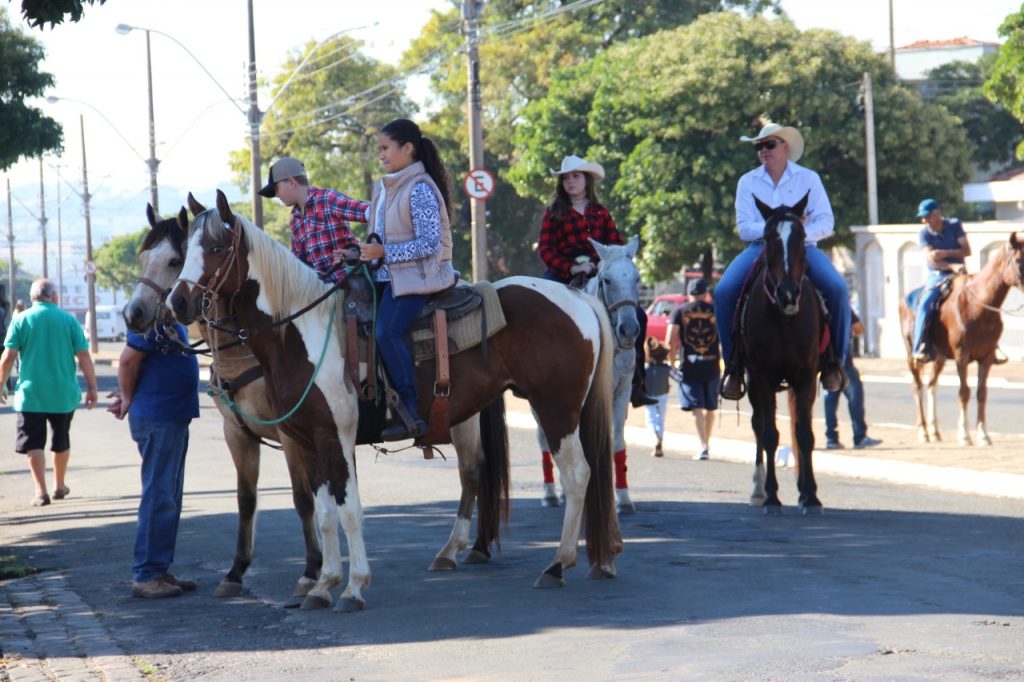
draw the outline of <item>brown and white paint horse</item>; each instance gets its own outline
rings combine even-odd
[[[314,503],[297,445],[276,427],[245,419],[246,429],[239,425],[239,418],[222,400],[215,400],[223,420],[223,433],[237,473],[237,501],[239,513],[235,556],[231,568],[213,593],[219,597],[237,596],[243,590],[243,576],[253,559],[253,543],[260,464],[260,439],[281,444],[291,479],[293,502],[301,521],[306,550],[305,568],[296,585],[293,596],[305,596],[315,583],[322,559],[313,519]],[[162,318],[169,315],[164,303],[172,285],[179,277],[184,261],[188,219],[183,207],[176,218],[158,220],[151,206],[146,207],[151,230],[144,236],[139,255],[141,275],[123,312],[127,327],[133,331],[145,334]],[[221,381],[234,382],[259,367],[250,349],[240,345],[231,345],[233,338],[203,323],[198,326],[203,339],[210,348],[218,349],[212,370]],[[242,412],[264,421],[272,420],[275,415],[268,401],[263,377],[259,376],[236,390],[233,400]],[[206,210],[189,195],[189,207],[196,213]],[[220,317],[219,304],[212,313],[215,318]]]
[[[324,561],[320,580],[305,600],[308,606],[330,604],[330,590],[341,581],[340,542],[336,531],[339,512],[348,541],[351,566],[348,585],[339,605],[343,610],[361,609],[370,574],[362,533],[362,515],[355,472],[356,390],[345,372],[338,334],[330,332],[330,305],[327,301],[271,331],[268,326],[294,314],[328,291],[329,287],[285,248],[243,218],[231,212],[225,196],[218,191],[217,208],[195,218],[181,277],[167,301],[179,322],[190,322],[200,311],[201,302],[229,298],[240,327],[252,331],[248,342],[264,370],[271,404],[281,415],[298,406],[280,427],[301,445],[311,488],[315,492],[317,520],[323,539]],[[586,543],[591,569],[587,577],[600,578],[614,576],[614,556],[623,548],[612,500],[611,367],[611,333],[607,317],[597,300],[536,278],[509,278],[497,286],[508,325],[489,340],[487,354],[472,350],[451,357],[453,442],[462,462],[488,456],[486,444],[507,443],[504,423],[477,416],[499,402],[505,389],[512,388],[527,397],[556,455],[567,497],[561,541],[554,560],[536,581],[538,587],[563,585],[563,571],[576,564],[580,531],[586,514]],[[419,385],[429,386],[433,378],[433,362],[424,362],[416,368]],[[432,396],[421,390],[421,412],[425,413]],[[304,402],[298,405],[304,391],[312,385]]]
[[[919,440],[925,442],[941,440],[936,415],[936,389],[939,376],[947,359],[952,359],[956,364],[959,380],[959,412],[958,440],[961,445],[973,444],[969,433],[967,408],[971,392],[968,382],[968,367],[973,362],[977,362],[977,444],[992,445],[986,426],[987,378],[995,359],[1003,327],[1001,308],[1010,289],[1014,287],[1024,290],[1024,232],[1014,232],[977,274],[956,276],[952,290],[931,324],[930,339],[936,355],[933,363],[918,363],[913,359],[912,345],[915,311],[910,310],[902,296],[899,305],[900,322],[913,382]],[[932,364],[926,388],[921,380],[925,364]],[[927,393],[927,411],[924,403]]]

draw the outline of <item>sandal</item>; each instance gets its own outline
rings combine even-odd
[[[42,495],[36,497],[32,500],[31,505],[35,507],[39,507],[48,505],[51,503],[50,496],[44,492]]]
[[[69,487],[65,485],[53,491],[53,499],[57,500],[61,500],[65,498],[70,492]]]

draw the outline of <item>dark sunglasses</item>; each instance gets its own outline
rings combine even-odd
[[[758,152],[764,149],[773,150],[780,142],[776,140],[771,139],[763,142],[759,142],[754,144],[754,149]]]

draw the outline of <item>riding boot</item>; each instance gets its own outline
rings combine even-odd
[[[426,422],[416,413],[412,413],[400,402],[391,408],[397,418],[395,422],[381,431],[381,441],[388,442],[418,438],[426,433],[428,429]]]
[[[849,380],[841,364],[835,358],[829,358],[822,361],[820,378],[823,388],[827,391],[842,391],[848,385]]]
[[[993,364],[997,365],[1006,364],[1009,360],[1008,356],[997,346],[995,352],[995,356]]]
[[[632,406],[636,408],[645,406],[658,404],[658,399],[651,396],[646,392],[646,384],[644,363],[645,359],[643,345],[637,345],[637,354],[632,381],[632,390],[630,400]]]
[[[719,392],[723,399],[732,400],[739,400],[744,397],[746,390],[742,369],[734,365],[727,365],[725,369],[721,380]]]

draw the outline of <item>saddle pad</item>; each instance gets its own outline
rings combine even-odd
[[[460,318],[448,323],[448,340],[449,352],[453,355],[480,344],[483,339],[482,324],[486,313],[486,335],[488,339],[507,325],[496,290],[490,282],[482,281],[470,285],[482,298],[483,302],[481,306]],[[435,352],[433,328],[414,330],[412,336],[414,347],[414,361],[418,362],[433,359]]]

